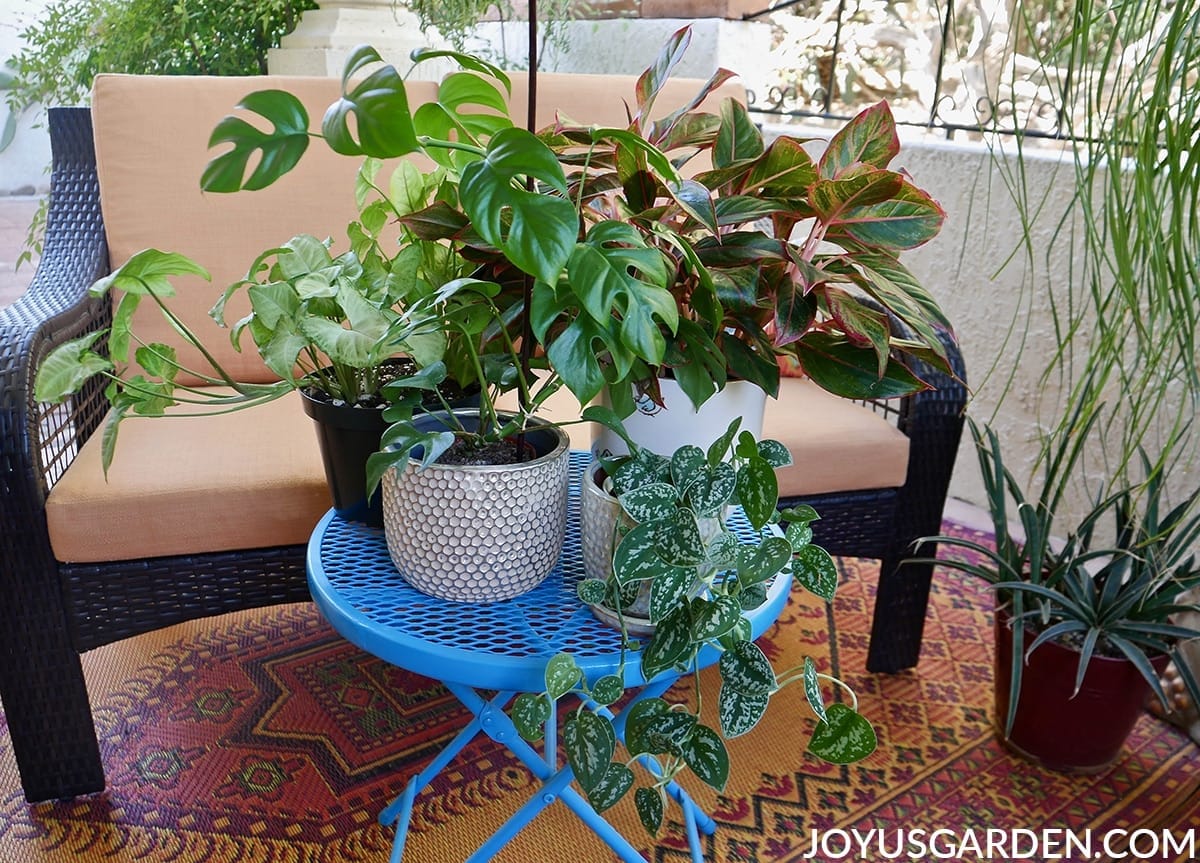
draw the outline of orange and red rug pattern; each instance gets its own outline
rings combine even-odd
[[[343,641],[305,603],[195,622],[93,651],[85,660],[110,787],[105,793],[71,802],[27,806],[20,794],[7,736],[0,736],[0,863],[135,861],[310,863],[387,860],[392,832],[376,824],[375,815],[470,718],[437,682],[390,667]],[[843,583],[833,610],[798,592],[762,646],[787,668],[809,656],[852,686],[880,734],[879,750],[862,764],[840,768],[816,762],[802,752],[812,720],[799,691],[777,695],[763,725],[731,744],[734,772],[724,795],[693,789],[720,825],[706,852],[711,863],[798,863],[809,853],[812,830],[913,828],[984,831],[989,828],[1176,829],[1200,826],[1200,752],[1181,732],[1147,715],[1140,721],[1120,762],[1099,777],[1068,777],[1045,773],[1006,754],[991,734],[991,598],[985,586],[945,572],[936,576],[920,666],[898,676],[874,676],[863,672],[877,569],[874,561],[842,560]],[[416,804],[406,859],[423,863],[460,862],[536,789],[533,777],[500,746],[483,737],[472,745]],[[609,861],[613,855],[562,807],[556,805],[524,831],[498,859],[534,863]],[[651,861],[686,860],[686,844],[678,823],[669,824],[654,842],[642,831],[630,806],[622,803],[611,817]]]

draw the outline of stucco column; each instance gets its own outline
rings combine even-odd
[[[357,45],[368,44],[376,48],[384,59],[397,67],[401,74],[406,74],[411,66],[409,55],[414,49],[425,47],[445,48],[449,46],[433,28],[423,33],[416,15],[408,9],[389,0],[320,0],[319,8],[304,12],[295,30],[282,38],[280,48],[269,50],[268,65],[271,74],[326,76],[340,77],[347,56]],[[415,79],[438,80],[454,66],[442,59],[421,64],[410,77]]]

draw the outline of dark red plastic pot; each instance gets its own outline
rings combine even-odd
[[[1145,705],[1150,689],[1134,665],[1124,658],[1093,656],[1079,693],[1072,697],[1080,653],[1076,650],[1054,642],[1042,644],[1029,656],[1023,671],[1015,721],[1010,735],[1003,734],[1009,705],[1012,642],[1011,619],[1003,608],[995,615],[995,724],[997,736],[1011,751],[1052,770],[1073,773],[1098,773],[1115,762]],[[1156,657],[1151,663],[1160,675],[1167,664],[1167,656]],[[1036,634],[1026,630],[1026,650]]]

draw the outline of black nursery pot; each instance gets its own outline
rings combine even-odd
[[[367,501],[366,492],[366,463],[369,456],[379,450],[381,437],[387,427],[381,407],[358,407],[312,397],[301,390],[304,412],[313,419],[323,460],[326,478],[335,510],[340,517],[382,527],[382,497],[378,490]]]

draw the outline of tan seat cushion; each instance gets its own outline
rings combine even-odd
[[[907,473],[909,439],[883,417],[863,406],[825,392],[807,379],[785,378],[781,380],[779,399],[768,399],[764,419],[764,437],[777,439],[787,446],[793,457],[793,464],[778,471],[781,497],[785,497],[903,486]]]
[[[47,518],[51,543],[58,560],[69,562],[98,562],[306,543],[320,516],[332,505],[311,420],[303,413],[299,395],[294,393],[276,401],[232,414],[165,418],[129,418],[121,424],[115,459],[106,482],[100,466],[101,433],[94,434],[47,498]]]
[[[788,497],[846,491],[899,487],[905,483],[910,440],[883,417],[859,404],[830,394],[805,379],[786,378],[781,381],[779,398],[766,400],[763,437],[778,439],[787,446],[793,457],[793,465],[778,470],[781,497]],[[578,401],[564,387],[546,402],[540,415],[550,420],[563,422],[579,415]],[[567,427],[574,449],[589,449],[592,433],[591,424],[578,423]],[[515,398],[507,397],[504,405],[515,406]],[[711,436],[715,439],[724,429],[714,429]]]

